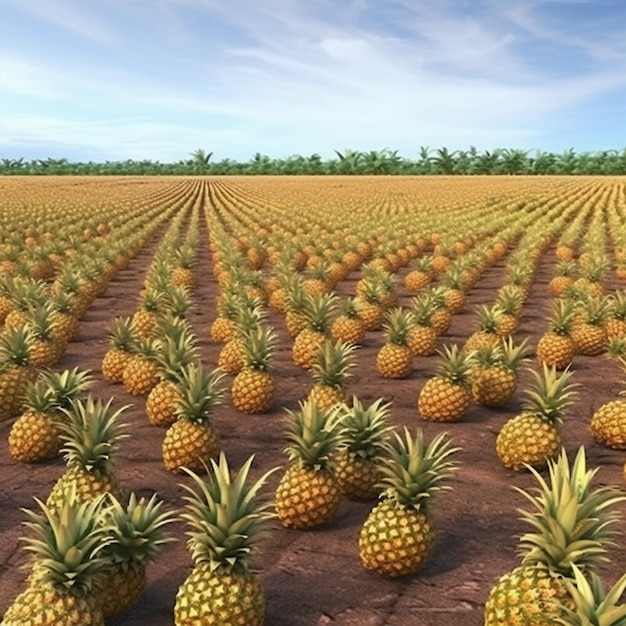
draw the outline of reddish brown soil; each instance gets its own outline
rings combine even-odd
[[[436,544],[424,569],[418,575],[391,581],[365,571],[360,565],[357,546],[360,528],[373,504],[344,501],[334,522],[315,531],[289,531],[277,525],[253,561],[266,589],[268,626],[308,626],[334,624],[341,626],[438,626],[483,624],[483,605],[496,578],[516,566],[516,537],[525,530],[516,511],[526,503],[512,486],[531,487],[535,480],[528,474],[505,470],[495,454],[495,438],[505,420],[519,411],[526,374],[514,400],[505,410],[490,410],[474,405],[460,422],[445,426],[462,450],[457,455],[459,470],[450,482],[454,490],[441,493],[431,505],[437,533]],[[100,366],[113,316],[133,314],[146,269],[159,241],[157,236],[110,284],[106,294],[96,300],[81,322],[79,335],[70,345],[57,369],[75,367],[91,370],[97,382],[91,391],[101,398],[115,397],[115,406],[132,405],[125,415],[133,435],[121,446],[117,469],[125,486],[143,496],[156,492],[171,508],[180,508],[184,477],[166,472],[161,461],[162,429],[149,425],[144,411],[145,399],[128,396],[122,387],[109,384],[101,377]],[[269,314],[280,336],[280,347],[273,361],[277,390],[275,407],[265,415],[250,416],[237,413],[228,399],[215,412],[215,423],[231,466],[237,467],[251,454],[255,454],[256,475],[273,466],[285,464],[284,407],[295,408],[311,386],[310,374],[292,365],[291,342],[281,315]],[[24,585],[25,573],[19,569],[25,557],[18,538],[24,533],[22,507],[33,508],[33,496],[43,499],[64,468],[61,459],[27,467],[13,461],[7,451],[7,437],[11,423],[0,423],[0,615]],[[575,357],[575,380],[582,385],[579,399],[569,411],[562,432],[563,443],[572,455],[581,444],[586,446],[590,466],[600,466],[596,484],[623,484],[624,453],[604,448],[591,440],[588,424],[594,409],[615,397],[623,386],[619,364],[602,357]],[[375,373],[374,360],[383,335],[373,331],[358,352],[358,366],[348,388],[366,404],[381,396],[390,402],[394,424],[424,429],[429,439],[444,428],[440,425],[422,421],[415,405],[424,382],[433,374],[438,358],[416,358],[414,374],[407,380],[384,380]],[[110,622],[114,626],[145,624],[171,626],[176,591],[191,569],[191,561],[185,545],[185,527],[181,522],[173,529],[180,541],[167,546],[157,561],[150,565],[148,585],[141,600],[130,612]],[[191,319],[199,339],[203,364],[215,367],[220,346],[209,341],[209,326],[215,315],[216,283],[211,274],[211,262],[204,231],[197,270],[199,280]],[[469,299],[440,343],[463,342],[474,328],[476,304],[492,304],[496,288],[502,284],[504,262],[488,270],[469,294]],[[526,304],[517,338],[530,337],[533,344],[545,328],[550,299],[546,285],[553,273],[554,251],[548,251],[538,272],[531,295]],[[610,585],[623,573],[626,545],[620,541],[610,554],[612,561],[600,571]],[[341,293],[353,293],[357,272],[341,285]],[[408,303],[410,296],[399,283],[400,303]],[[274,474],[270,487],[274,487],[280,475]]]

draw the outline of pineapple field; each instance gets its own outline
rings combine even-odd
[[[556,624],[619,623],[626,611],[618,602],[624,589],[626,481],[626,178],[615,176],[262,176],[166,177],[0,177],[0,612],[3,626],[36,624],[346,626],[414,626]]]

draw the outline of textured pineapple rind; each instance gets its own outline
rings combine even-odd
[[[617,399],[606,403],[597,409],[592,417],[590,425],[591,433],[595,440],[611,448],[622,450],[626,449],[626,400],[621,400]]]
[[[275,386],[271,375],[266,371],[257,370],[250,368],[244,368],[237,375],[233,381],[231,389],[231,396],[234,405],[239,411],[250,414],[255,414],[264,413],[270,409],[274,400]]]
[[[426,420],[447,422],[459,420],[471,404],[471,394],[468,388],[453,383],[443,378],[433,377],[426,382],[418,397],[418,410],[422,418]]]
[[[384,378],[396,379],[405,378],[412,372],[412,352],[408,346],[401,346],[391,343],[387,343],[382,346],[377,354],[376,361],[376,368],[379,374]]]

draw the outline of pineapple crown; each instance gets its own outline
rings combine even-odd
[[[413,297],[411,301],[411,310],[414,324],[421,326],[430,326],[433,313],[437,310],[437,301],[432,291],[424,292],[421,295]]]
[[[133,342],[132,318],[128,316],[119,316],[114,318],[111,331],[109,335],[109,339],[111,346],[123,351],[131,351]]]
[[[531,525],[533,531],[521,535],[519,543],[519,551],[524,565],[531,564],[547,568],[553,573],[571,578],[573,564],[583,569],[591,568],[600,562],[608,560],[605,555],[607,551],[606,546],[612,544],[611,537],[615,532],[612,527],[620,518],[618,513],[609,509],[614,505],[626,499],[616,488],[610,486],[593,488],[591,484],[598,470],[587,470],[585,450],[581,445],[571,467],[565,449],[561,451],[559,458],[548,461],[549,481],[545,480],[534,467],[526,466],[539,483],[536,496],[518,487],[513,487],[526,498],[532,506],[532,511],[520,510],[521,519]]]
[[[356,365],[353,358],[357,346],[350,342],[338,340],[334,343],[327,338],[321,345],[317,354],[317,359],[312,368],[312,376],[317,383],[332,387],[342,387],[347,379],[351,376],[350,370]]]
[[[357,396],[353,396],[351,406],[345,406],[342,418],[345,440],[343,446],[351,456],[361,459],[374,459],[388,455],[389,449],[389,438],[394,429],[390,422],[389,403],[384,403],[383,398],[378,398],[366,408]]]
[[[164,313],[174,318],[185,318],[191,306],[191,292],[188,287],[181,285],[171,285],[164,298]]]
[[[124,567],[129,567],[133,564],[142,564],[155,558],[164,544],[177,540],[166,531],[166,526],[176,520],[173,511],[163,511],[163,502],[157,499],[156,493],[149,499],[139,498],[132,492],[126,507],[110,493],[106,493],[106,505],[103,511],[103,522],[108,541],[102,552],[109,562]]]
[[[54,399],[55,405],[59,408],[69,409],[71,405],[72,400],[82,397],[87,391],[94,381],[89,370],[81,371],[77,366],[71,370],[67,369],[60,372],[51,371],[41,372],[39,376],[43,383],[48,386]]]
[[[549,317],[550,327],[553,332],[559,335],[569,335],[572,325],[575,313],[573,303],[564,299],[557,300]]]
[[[610,311],[611,302],[607,297],[601,296],[589,296],[586,300],[577,302],[576,309],[581,311],[586,322],[595,326],[602,326],[609,315]]]
[[[609,307],[609,315],[617,319],[626,320],[626,290],[622,289],[620,290],[616,290],[608,296],[610,306]]]
[[[385,319],[383,323],[383,330],[386,337],[387,341],[396,345],[406,346],[407,344],[409,333],[413,325],[413,316],[412,312],[401,307],[393,307],[385,312]]]
[[[565,617],[556,617],[556,622],[564,626],[626,626],[626,604],[617,604],[626,588],[626,573],[621,577],[607,593],[602,581],[596,572],[590,572],[588,581],[580,568],[572,564],[573,579],[567,577],[564,581],[570,595],[574,602],[574,609],[561,602],[561,612]]]
[[[338,404],[329,409],[322,409],[314,402],[309,400],[299,403],[299,409],[295,411],[287,410],[288,431],[287,436],[290,442],[285,451],[290,462],[297,463],[306,468],[318,471],[324,470],[330,466],[332,453],[343,445],[345,436],[342,421],[342,405]]]
[[[305,297],[305,301],[304,314],[308,325],[312,330],[320,332],[326,332],[329,328],[331,317],[336,308],[338,299],[334,293],[324,293],[314,293]]]
[[[395,439],[390,446],[389,457],[381,468],[383,477],[380,484],[382,488],[381,498],[394,500],[398,506],[411,508],[423,511],[431,500],[434,493],[451,488],[446,485],[442,485],[441,481],[448,478],[456,469],[456,465],[449,457],[460,449],[453,446],[447,433],[441,433],[427,443],[422,429],[418,428],[413,435],[406,426],[401,434],[394,432]]]
[[[6,367],[16,366],[23,367],[30,365],[30,355],[31,347],[34,337],[32,330],[25,325],[21,325],[14,328],[5,328],[0,334],[0,370]]]
[[[504,314],[513,315],[517,315],[522,307],[523,301],[522,293],[519,288],[513,285],[505,285],[498,291],[497,304],[501,309]]]
[[[83,398],[75,398],[71,400],[69,408],[61,408],[61,411],[67,415],[69,419],[60,423],[61,432],[60,436],[63,442],[62,452],[68,466],[76,465],[93,474],[107,473],[111,462],[111,458],[118,447],[121,440],[129,437],[124,431],[125,425],[119,422],[119,418],[130,405],[124,406],[114,411],[112,407],[113,397],[106,402],[100,399],[95,399],[90,394]]]
[[[468,385],[471,369],[475,362],[475,355],[474,351],[465,351],[459,348],[457,344],[453,344],[449,346],[444,345],[442,350],[436,351],[440,358],[440,362],[437,371],[437,375],[455,384],[462,385]]]
[[[72,594],[80,595],[89,593],[94,576],[106,566],[108,562],[101,553],[109,541],[101,521],[101,515],[103,496],[87,501],[79,501],[76,497],[75,488],[69,488],[58,510],[54,511],[35,497],[36,502],[41,509],[41,513],[23,509],[28,518],[25,524],[33,533],[34,537],[22,537],[26,549],[34,555],[36,579],[64,589]]]
[[[244,358],[247,366],[252,369],[260,371],[268,371],[269,365],[277,344],[277,335],[275,331],[272,327],[265,325],[260,325],[242,333]]]
[[[169,332],[162,337],[158,345],[158,351],[156,358],[159,368],[159,376],[164,380],[168,380],[176,383],[180,381],[181,369],[198,359],[198,351],[196,343],[196,338],[188,324],[177,318],[180,322],[169,327]]]
[[[478,306],[476,312],[478,320],[478,330],[487,333],[496,333],[498,329],[498,323],[503,314],[503,311],[499,303],[492,306],[482,305]]]
[[[214,408],[221,403],[225,391],[221,384],[225,376],[224,372],[219,368],[208,371],[196,363],[191,363],[181,368],[179,388],[181,394],[177,401],[175,412],[180,417],[184,417],[192,421],[201,423],[209,420]]]
[[[523,365],[529,361],[529,351],[528,338],[524,338],[520,343],[515,343],[513,336],[509,336],[501,340],[500,345],[499,343],[502,353],[502,364],[508,369],[516,373]]]
[[[49,413],[54,411],[59,408],[53,391],[40,377],[28,383],[24,391],[23,410],[30,410],[41,413]]]
[[[543,363],[541,373],[531,369],[530,372],[534,379],[533,383],[525,392],[527,399],[523,404],[524,410],[546,421],[553,423],[561,423],[564,409],[573,402],[576,394],[575,389],[580,385],[571,382],[572,372],[569,366],[559,373],[555,366],[550,366]]]
[[[249,474],[255,456],[250,456],[233,477],[225,455],[222,451],[217,462],[211,458],[206,479],[186,468],[181,468],[194,480],[194,488],[184,484],[180,486],[189,494],[184,497],[187,509],[181,516],[190,526],[188,544],[194,563],[208,563],[211,572],[221,567],[229,570],[249,568],[254,540],[259,538],[268,528],[268,523],[275,515],[270,509],[274,503],[260,499],[259,493],[270,475],[279,468],[273,468],[254,481],[249,481]]]

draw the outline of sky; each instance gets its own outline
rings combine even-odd
[[[507,148],[561,153],[573,148],[577,153],[626,148],[626,2],[619,0],[0,0],[0,158],[66,158],[72,161],[149,160],[167,163],[188,159],[197,148],[213,153],[212,162],[228,159],[246,163],[258,152],[274,159],[318,153],[325,159],[336,158],[335,150],[396,150],[400,156],[416,161],[421,147],[455,150]]]

